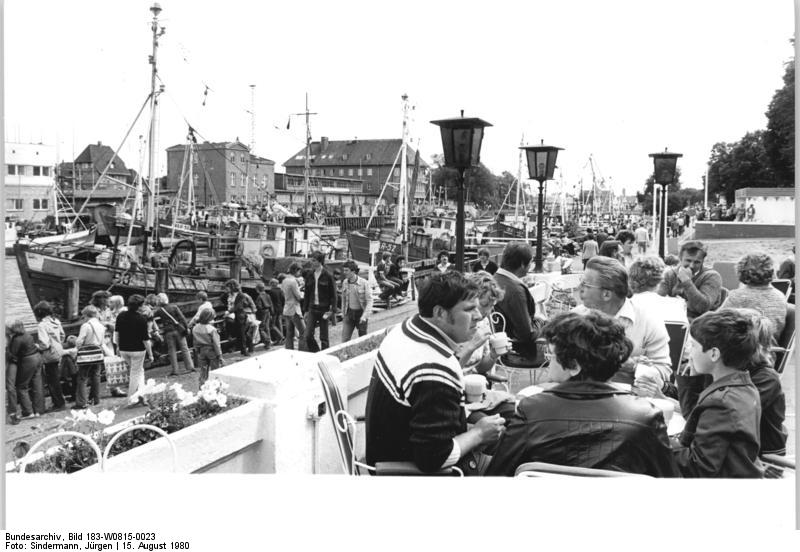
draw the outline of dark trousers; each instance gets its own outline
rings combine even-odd
[[[306,326],[304,339],[308,352],[317,352],[329,348],[328,321],[323,316],[330,311],[329,307],[314,307],[313,305],[305,315],[305,322]],[[320,331],[320,344],[318,344],[314,336],[317,325],[319,325]]]
[[[232,321],[228,321],[228,336],[238,340],[241,353],[244,353],[253,350],[251,335],[247,321],[247,314],[243,315],[236,315],[236,318]]]
[[[89,402],[95,404],[99,404],[100,384],[100,374],[103,363],[93,363],[91,364],[78,364],[78,377],[75,395],[75,402],[76,408],[83,408],[87,406],[87,379],[90,387],[89,394]]]
[[[297,333],[298,341],[298,348],[301,352],[307,350],[304,338],[305,338],[305,323],[303,318],[298,314],[292,315],[281,315],[286,327],[285,340],[285,349],[294,349],[294,343],[295,333]]]
[[[256,316],[260,323],[258,329],[259,335],[262,343],[268,348],[270,347],[271,343],[270,329],[271,325],[271,313],[268,311],[257,312]]]
[[[6,372],[5,375],[7,407],[7,414],[16,415],[18,406],[16,387],[17,365],[15,361],[7,364],[5,368]]]
[[[389,280],[390,281],[397,285],[397,287],[395,291],[395,295],[398,295],[402,293],[406,292],[410,281],[394,277],[390,277]]]
[[[17,365],[16,384],[16,392],[22,415],[26,416],[32,413],[43,413],[45,409],[44,404],[43,381],[42,376],[42,359],[40,353],[26,356],[19,360]]]
[[[343,343],[350,340],[355,329],[357,329],[359,337],[367,334],[367,321],[362,321],[361,318],[364,312],[361,308],[357,310],[348,308],[347,312],[343,316],[343,323],[341,341]]]
[[[62,390],[61,383],[61,378],[60,361],[44,363],[44,367],[46,382],[54,408],[61,408],[65,406],[65,401]]]

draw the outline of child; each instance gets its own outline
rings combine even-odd
[[[733,309],[722,309],[704,314],[694,320],[690,328],[690,333],[693,340],[691,355],[694,373],[711,375],[713,381],[700,395],[687,420],[684,430],[673,445],[676,462],[683,477],[719,477],[723,478],[744,477],[763,478],[763,467],[758,458],[760,445],[759,428],[761,408],[758,392],[746,370],[758,348],[757,331],[750,317]]]
[[[785,396],[781,383],[779,374],[773,368],[773,358],[770,350],[772,342],[773,330],[771,321],[761,315],[758,311],[751,309],[735,309],[752,319],[757,332],[758,348],[752,360],[747,367],[752,381],[758,390],[761,406],[760,435],[760,454],[772,454],[785,455],[788,433],[783,423],[785,419]]]
[[[214,317],[214,310],[205,308],[200,311],[197,322],[193,328],[192,332],[199,370],[199,386],[202,386],[208,378],[209,370],[215,370],[223,364],[219,333],[211,323]]]

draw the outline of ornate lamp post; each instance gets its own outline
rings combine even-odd
[[[464,179],[466,170],[480,163],[480,151],[485,127],[493,126],[491,124],[478,118],[463,118],[463,109],[459,118],[430,121],[440,127],[446,167],[455,168],[458,172],[457,214],[456,223],[456,269],[463,272],[464,266],[465,221],[464,206]]]
[[[525,150],[526,154],[530,179],[538,181],[539,185],[538,192],[537,233],[537,240],[534,272],[542,272],[543,268],[542,257],[543,229],[543,207],[544,201],[543,192],[544,182],[553,179],[553,175],[556,164],[556,160],[559,150],[564,149],[557,147],[544,145],[543,140],[539,146],[526,146],[519,148]]]
[[[659,222],[659,256],[665,257],[665,242],[667,223],[667,204],[666,197],[668,185],[673,183],[675,178],[676,173],[677,159],[683,156],[679,153],[671,153],[665,148],[664,152],[648,154],[654,160],[654,182],[661,186],[661,210]],[[654,197],[656,191],[654,186]]]

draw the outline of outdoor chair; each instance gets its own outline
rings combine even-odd
[[[792,290],[791,279],[776,279],[771,281],[771,285],[783,293],[788,300]]]
[[[448,468],[432,474],[428,474],[418,469],[413,462],[379,462],[374,466],[370,466],[356,459],[355,449],[357,422],[345,409],[341,393],[330,371],[329,360],[322,358],[317,364],[318,370],[327,408],[333,424],[342,463],[343,472],[348,475],[361,475],[363,471],[379,475],[458,475],[463,476],[463,472],[457,467]]]
[[[689,326],[687,322],[669,321],[665,321],[665,325],[669,338],[669,351],[672,370],[673,375],[677,373],[680,366],[689,333]]]
[[[795,337],[795,305],[787,304],[787,311],[784,328],[777,341],[777,345],[771,349],[775,356],[774,367],[779,374],[782,374],[786,366],[794,351]]]
[[[628,477],[649,478],[650,476],[610,470],[569,466],[540,462],[530,462],[520,465],[515,472],[515,476],[520,477]]]
[[[739,287],[740,283],[737,271],[737,261],[718,261],[712,264],[712,269],[718,272],[722,279],[722,286],[728,289],[735,289]]]

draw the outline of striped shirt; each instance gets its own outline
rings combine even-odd
[[[417,315],[390,331],[380,346],[374,367],[367,400],[366,419],[366,454],[369,465],[381,461],[414,461],[421,470],[428,472],[438,470],[447,464],[454,450],[453,438],[466,431],[465,399],[462,369],[451,344],[435,327]]]

